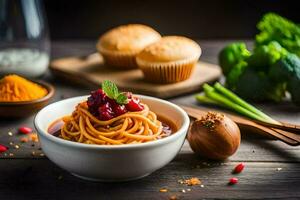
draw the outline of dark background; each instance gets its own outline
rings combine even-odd
[[[126,0],[121,1],[113,0],[68,0],[45,0],[44,3],[48,18],[51,35],[52,39],[94,39],[109,29],[122,24],[135,23],[143,23],[151,26],[164,35],[183,35],[194,38],[201,39],[217,39],[240,38],[250,38],[254,36],[256,32],[256,24],[263,14],[270,11],[278,13],[300,24],[300,13],[299,0],[219,0]]]

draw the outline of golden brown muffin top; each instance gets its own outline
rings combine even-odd
[[[167,37],[163,37],[158,41],[146,47],[143,51],[138,54],[137,59],[144,62],[167,62],[180,61],[190,59],[197,59],[200,57],[201,53],[201,49],[199,45],[194,41],[188,38],[180,36],[165,36]]]
[[[143,49],[148,45],[155,42],[161,38],[160,34],[150,27],[145,25],[137,24],[130,24],[128,25],[124,25],[114,28],[110,30],[100,37],[99,42],[98,40],[97,46],[98,50],[117,52],[139,52]]]

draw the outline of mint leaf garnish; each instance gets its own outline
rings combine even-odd
[[[121,105],[129,103],[128,102],[128,97],[123,93],[119,93],[119,91],[116,84],[108,80],[104,80],[102,84],[102,89],[104,92],[109,98],[114,99],[117,103]]]
[[[116,99],[119,94],[118,89],[115,83],[112,82],[108,80],[104,80],[102,84],[102,89],[108,97],[112,99]]]
[[[123,105],[123,104],[127,104],[128,103],[128,99],[127,96],[121,93],[117,96],[116,101],[117,103]]]

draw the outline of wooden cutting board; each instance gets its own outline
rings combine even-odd
[[[192,75],[189,79],[182,82],[171,84],[155,84],[144,81],[142,72],[138,69],[128,70],[117,70],[105,65],[101,56],[95,53],[88,56],[80,57],[69,57],[53,60],[50,64],[50,68],[55,75],[77,83],[88,83],[99,86],[103,80],[110,80],[116,83],[120,89],[134,92],[135,93],[149,95],[164,98],[172,97],[199,90],[203,83],[215,81],[220,77],[221,73],[219,66],[203,62],[198,63]]]

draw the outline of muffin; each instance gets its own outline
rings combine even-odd
[[[158,41],[148,46],[142,51],[138,54],[136,60],[139,67],[143,72],[145,79],[150,82],[159,83],[172,83],[179,82],[185,80],[189,78],[201,54],[201,49],[199,45],[194,41],[185,37],[179,36],[166,36],[168,37],[163,37]]]
[[[128,24],[130,25],[125,25],[114,28],[102,35],[99,40],[97,44],[97,49],[104,58],[105,62],[110,65],[116,67],[123,69],[128,69],[137,68],[136,61],[136,55],[140,52],[147,46],[152,43],[157,41],[161,38],[160,34],[150,27],[144,25],[138,24]]]

